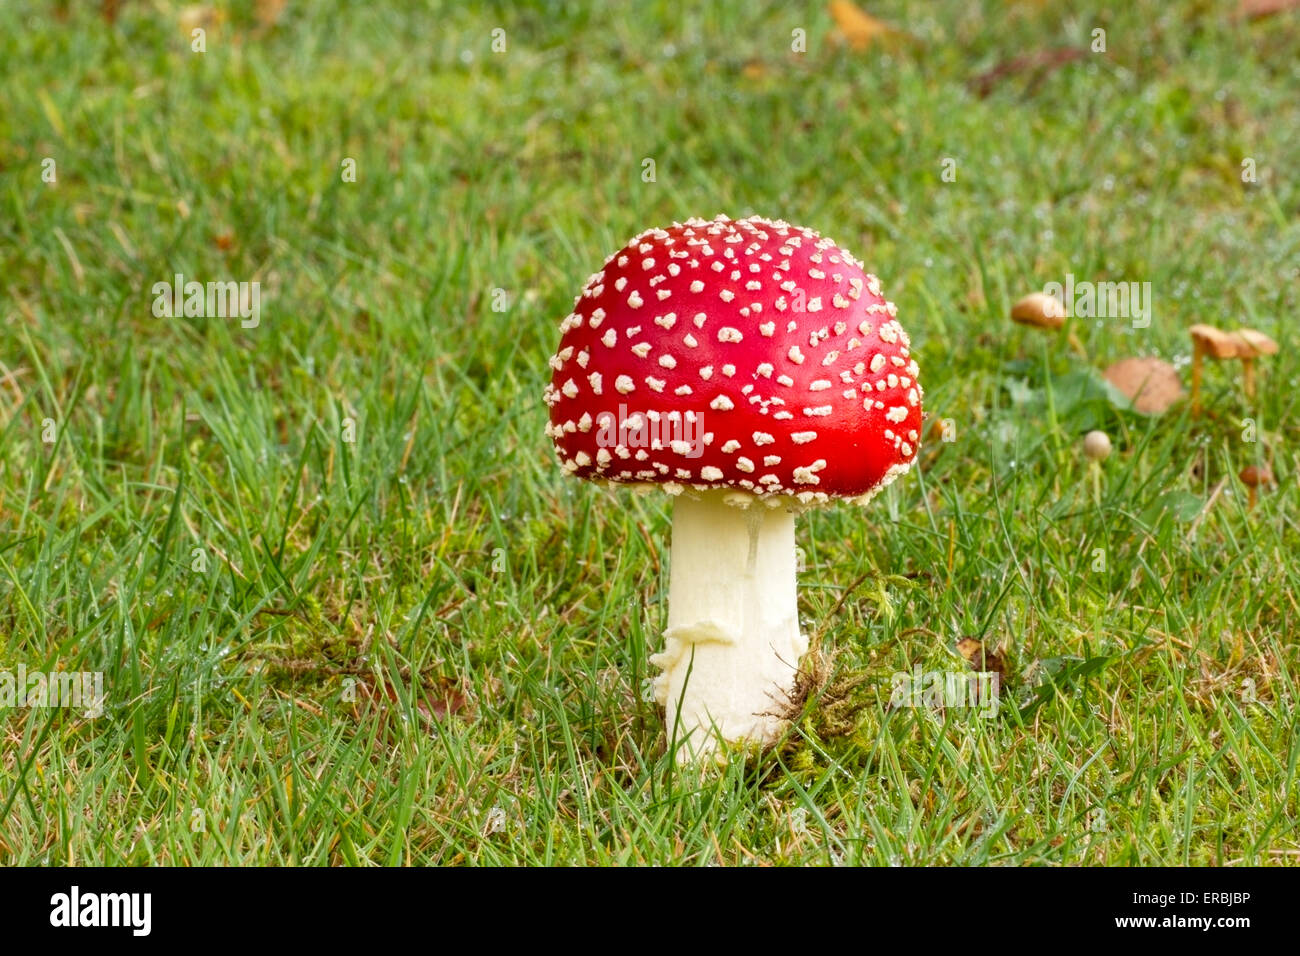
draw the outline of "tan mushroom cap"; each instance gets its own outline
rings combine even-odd
[[[1189,332],[1195,344],[1206,354],[1216,359],[1226,359],[1236,357],[1238,353],[1238,343],[1232,336],[1215,327],[1204,324],[1197,324],[1190,327]]]
[[[1104,432],[1094,429],[1086,434],[1083,441],[1083,446],[1086,457],[1093,461],[1102,461],[1110,456],[1112,449],[1112,444],[1108,435]]]
[[[1243,328],[1236,330],[1229,335],[1236,349],[1236,356],[1242,358],[1254,358],[1260,356],[1277,354],[1279,347],[1277,342],[1265,334],[1256,330]]]
[[[1273,475],[1270,468],[1266,465],[1249,465],[1242,469],[1239,475],[1240,480],[1246,485],[1253,488],[1271,484],[1273,480]]]
[[[1012,306],[1011,319],[1020,324],[1030,325],[1035,327],[1054,330],[1063,327],[1065,320],[1065,312],[1063,304],[1057,298],[1042,292],[1036,292],[1023,297]]]
[[[1142,414],[1162,414],[1185,395],[1178,372],[1170,363],[1155,357],[1131,357],[1116,362],[1105,370],[1104,377],[1131,401],[1134,409]]]

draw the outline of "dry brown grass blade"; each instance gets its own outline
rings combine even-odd
[[[1070,63],[1083,58],[1087,53],[1086,49],[1075,47],[1060,47],[1037,51],[1010,59],[975,77],[970,82],[970,89],[982,98],[988,96],[1002,80],[1012,76],[1027,73],[1035,73],[1035,79],[1041,80],[1046,75]]]

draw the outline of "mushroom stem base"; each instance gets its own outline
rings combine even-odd
[[[723,492],[704,492],[695,497],[684,494],[674,502],[666,649],[651,660],[664,671],[655,679],[656,700],[665,708],[670,737],[675,746],[699,757],[713,751],[718,739],[772,744],[787,727],[799,662],[809,644],[797,625],[795,514],[783,507],[770,507],[756,500],[746,510],[727,503]]]

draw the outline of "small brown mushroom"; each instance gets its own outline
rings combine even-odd
[[[1257,501],[1257,488],[1273,483],[1273,476],[1270,468],[1266,465],[1248,465],[1240,471],[1239,478],[1248,490],[1248,506],[1253,509]]]
[[[1279,350],[1278,343],[1264,333],[1251,329],[1241,328],[1229,334],[1236,349],[1236,355],[1243,361],[1243,385],[1246,396],[1253,399],[1255,392],[1255,382],[1254,359],[1260,356],[1276,354]]]
[[[1051,331],[1060,330],[1065,324],[1066,314],[1063,304],[1055,297],[1042,292],[1036,292],[1025,296],[1014,304],[1011,311],[1011,319],[1017,323]],[[1068,334],[1068,342],[1081,356],[1087,352],[1071,330]]]
[[[1106,380],[1132,401],[1134,410],[1142,414],[1162,414],[1185,395],[1178,373],[1170,363],[1156,357],[1133,357],[1120,360],[1107,368],[1103,374]]]
[[[1189,330],[1193,343],[1193,353],[1191,387],[1191,403],[1193,417],[1200,414],[1200,391],[1203,359],[1207,356],[1217,360],[1232,358],[1237,355],[1237,344],[1229,335],[1214,327],[1203,324],[1192,325]]]
[[[945,445],[952,443],[955,439],[955,430],[953,420],[949,418],[936,418],[932,419],[929,427],[925,432],[926,439],[923,444],[926,450],[920,461],[920,467],[924,470],[929,469],[939,457]]]
[[[1011,315],[1013,321],[1041,328],[1056,330],[1064,326],[1065,314],[1063,304],[1054,297],[1042,292],[1036,292],[1022,298],[1013,305]]]

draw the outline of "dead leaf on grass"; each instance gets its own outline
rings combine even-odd
[[[287,0],[257,0],[255,7],[255,15],[261,29],[265,30],[271,28],[278,22],[287,4]]]
[[[849,0],[830,0],[829,11],[836,25],[838,39],[847,44],[853,51],[862,51],[874,44],[891,41],[903,36],[902,32],[865,12]]]
[[[413,691],[414,705],[426,721],[433,722],[468,711],[470,703],[464,683],[451,678],[441,676],[426,684],[423,693]],[[403,697],[389,680],[360,680],[356,687],[358,699],[388,707],[395,704],[400,706]]]
[[[1237,12],[1238,19],[1260,19],[1290,10],[1300,8],[1300,0],[1240,0]]]
[[[1162,414],[1185,396],[1178,372],[1170,363],[1156,357],[1129,357],[1114,363],[1104,371],[1102,376],[1133,402],[1133,408],[1140,413],[1154,415]]]
[[[1006,686],[1008,677],[1006,663],[1004,656],[995,649],[986,648],[983,642],[971,637],[964,637],[956,643],[956,650],[971,666],[976,672],[990,672],[998,674],[1000,686]]]

